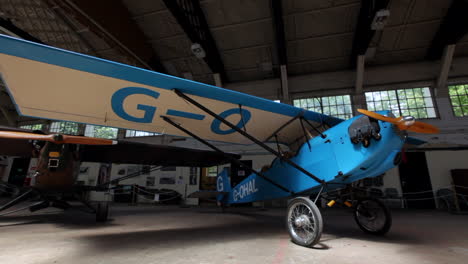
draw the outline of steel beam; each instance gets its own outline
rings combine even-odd
[[[447,82],[448,76],[452,62],[453,56],[455,49],[456,44],[452,44],[450,45],[449,45],[445,48],[443,57],[441,61],[441,67],[439,75],[437,81],[436,92],[436,96],[439,97],[448,97],[448,91]]]
[[[44,44],[42,41],[35,37],[31,35],[27,32],[21,29],[15,25],[9,20],[0,17],[0,32],[4,32],[6,34],[16,37],[35,42],[39,43]]]
[[[147,68],[153,70],[161,72],[166,72],[150,44],[148,42],[144,34],[136,23],[131,17],[130,13],[121,1],[107,0],[93,1],[95,0],[66,0],[62,1],[54,0],[47,0],[48,6],[58,6],[63,9],[65,13],[72,17],[85,26],[91,31],[102,38],[111,46],[115,46],[124,54],[134,59]]]
[[[225,69],[215,42],[212,36],[202,9],[201,8],[199,0],[162,0],[175,18],[193,44],[197,43],[200,44],[206,55],[203,59],[207,64],[213,73],[219,73],[223,81],[227,80]]]
[[[468,31],[468,16],[466,15],[468,12],[468,1],[464,0],[453,0],[452,4],[449,8],[446,15],[445,15],[437,32],[433,39],[431,44],[425,57],[430,60],[437,60],[441,57],[446,46],[457,43]]]
[[[358,55],[364,55],[366,52],[376,31],[371,28],[372,22],[378,10],[384,9],[388,6],[389,0],[361,0],[361,7],[360,9],[354,36],[351,54],[351,66],[353,69],[356,65]]]

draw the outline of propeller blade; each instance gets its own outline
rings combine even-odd
[[[34,140],[47,141],[52,142],[58,144],[72,144],[95,145],[112,145],[117,144],[117,141],[106,139],[88,137],[78,136],[62,135],[58,134],[44,135],[37,134],[24,132],[4,131],[0,131],[0,138],[20,139],[27,140]]]
[[[381,115],[377,113],[362,109],[357,109],[357,111],[363,114],[373,118],[379,120],[386,122],[388,122],[394,124],[398,124],[402,118],[401,117],[397,118],[394,118]]]
[[[7,131],[0,131],[0,138],[18,139],[31,140],[38,140],[54,142],[54,138],[53,135],[43,135],[32,133],[23,132]]]
[[[436,127],[427,123],[416,121],[413,125],[408,128],[409,131],[420,133],[434,134],[439,133],[439,129]]]
[[[71,144],[93,145],[113,145],[117,144],[117,141],[113,140],[99,138],[85,137],[81,136],[77,136],[63,135],[63,139],[62,143]]]
[[[377,113],[362,109],[358,109],[357,111],[363,114],[378,120],[391,123],[397,126],[401,130],[408,130],[414,132],[431,134],[435,133],[439,133],[439,129],[436,127],[427,123],[422,122],[418,121],[414,121],[414,117],[404,117],[406,118],[400,117],[396,118],[388,117],[381,115]]]

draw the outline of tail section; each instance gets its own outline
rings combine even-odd
[[[216,186],[217,186],[217,192],[224,193],[222,194],[217,195],[217,200],[221,202],[227,202],[227,200],[228,196],[231,191],[231,185],[230,181],[228,168],[224,168],[222,172],[218,174]]]

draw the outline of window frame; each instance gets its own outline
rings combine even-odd
[[[353,105],[354,107],[354,103],[352,94],[338,94],[334,95],[325,95],[315,96],[303,97],[293,98],[292,102],[293,106],[301,108],[306,110],[311,111],[330,116],[346,120],[353,117],[355,115]],[[344,107],[344,113],[335,115],[331,115],[324,112],[325,107],[334,107],[338,108],[339,105]],[[318,100],[318,106],[313,103],[313,105],[308,105],[306,109],[302,107],[302,105],[298,106],[294,105],[294,101],[299,100],[309,100],[307,99],[314,100]],[[336,102],[334,104],[328,103],[324,106],[323,102],[323,98],[327,98],[328,101],[332,96]],[[338,104],[337,99],[340,95],[343,99],[343,104]],[[349,104],[347,104],[344,98],[345,96],[349,96]],[[348,105],[350,106],[350,113],[346,112],[346,108]],[[320,108],[320,112],[317,111],[313,108]]]
[[[140,130],[126,129],[125,131],[124,138],[136,138],[149,137],[153,137],[162,135],[161,133],[153,132],[144,131]],[[133,132],[134,134],[139,133],[147,133],[151,135],[135,136],[137,135],[129,136],[128,135],[129,132]]]
[[[404,87],[406,88],[400,87],[394,88],[388,89],[390,88],[372,89],[373,90],[368,89],[364,90],[363,93],[366,108],[369,110],[368,103],[366,95],[366,93],[373,92],[382,92],[395,91],[396,98],[398,105],[398,112],[401,114],[398,116],[403,116],[402,109],[401,111],[400,99],[398,93],[399,90],[405,90],[423,88],[428,88],[430,94],[430,98],[432,103],[432,108],[433,106],[434,110],[435,117],[419,118],[415,116],[415,118],[420,119],[430,120],[433,119],[440,119],[440,117],[437,103],[436,102],[436,98],[434,94],[434,89],[432,86],[426,85],[424,86],[418,86]],[[431,107],[426,107],[423,109],[426,109],[426,113],[427,113],[427,109]],[[381,110],[374,110],[377,111],[383,111]],[[425,98],[427,97],[423,97],[421,98]],[[420,109],[422,108],[418,108],[416,109]]]
[[[447,87],[446,85],[448,97],[450,104],[451,109],[453,117],[457,119],[466,119],[468,118],[468,114],[466,115],[458,116],[456,115],[452,99],[450,93],[450,86],[463,85],[467,86],[467,87],[464,88],[468,90],[468,88],[468,81],[462,81],[458,82],[453,82],[447,83]],[[467,93],[468,95],[468,92]]]
[[[84,136],[86,137],[90,137],[108,139],[117,139],[119,133],[118,128],[105,126],[97,125],[86,124],[84,128]],[[110,128],[113,130],[115,130],[115,136],[111,138],[104,137],[100,137],[96,136],[96,129],[98,129],[99,128]],[[92,127],[92,133],[87,133],[89,132],[91,132],[87,129]]]
[[[84,132],[84,130],[81,123],[65,121],[52,121],[49,126],[48,131],[50,133],[56,133],[70,135],[79,135]],[[58,123],[58,124],[62,123],[67,124],[76,124],[77,127],[77,131],[75,133],[71,134],[65,133],[61,131],[54,131],[54,123]],[[60,124],[59,127],[57,128],[60,128]]]

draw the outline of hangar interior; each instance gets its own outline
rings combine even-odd
[[[421,145],[406,144],[403,164],[376,178],[363,181],[360,186],[375,197],[385,199],[392,208],[425,209],[462,212],[468,210],[468,203],[463,196],[451,195],[457,190],[468,190],[468,88],[468,2],[461,0],[438,1],[420,0],[200,0],[100,0],[0,0],[0,33],[60,48],[236,91],[346,119],[359,114],[356,109],[389,110],[396,116],[411,116],[440,128],[439,134],[409,134],[425,142]],[[178,192],[178,201],[184,205],[213,204],[209,201],[188,197],[193,191],[214,189],[216,174],[226,167],[233,169],[231,164],[207,168],[189,167],[170,167],[155,171],[143,164],[112,164],[108,171],[111,180],[135,172],[140,176],[120,182],[122,189],[133,191],[136,187],[150,193],[155,189]],[[19,115],[4,84],[0,82],[0,125],[50,132],[203,149],[208,149],[196,140],[156,132],[129,130],[53,120],[35,119]],[[0,180],[11,183],[26,178],[37,165],[34,159],[2,156],[0,163]],[[242,154],[242,160],[251,162],[252,168],[259,170],[266,164],[270,164],[275,157],[258,146],[215,143],[221,150]],[[103,163],[81,163],[77,182],[83,185],[96,185]],[[135,203],[160,204],[150,196],[139,193],[124,201]],[[255,207],[286,207],[286,199],[253,203]],[[466,246],[457,248],[451,263],[459,263],[467,251]],[[246,177],[246,170],[236,169],[237,177]],[[460,224],[466,231],[466,218],[459,218]],[[455,173],[465,179],[454,183]],[[288,260],[296,262],[303,252]],[[60,95],[50,95],[60,100]]]

